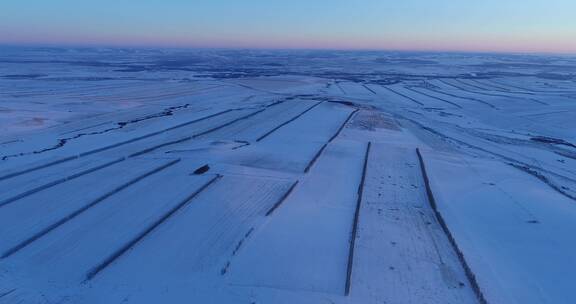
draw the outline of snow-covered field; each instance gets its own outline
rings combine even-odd
[[[0,303],[430,303],[559,304],[576,302],[576,58],[559,56],[321,51],[275,51],[12,48],[0,48]]]

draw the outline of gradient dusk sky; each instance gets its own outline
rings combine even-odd
[[[187,47],[282,48],[372,49],[415,50],[553,52],[576,53],[576,0],[342,0],[81,0],[3,0],[0,4],[0,44],[136,46]]]

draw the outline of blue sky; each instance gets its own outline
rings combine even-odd
[[[576,1],[572,0],[406,0],[398,1],[376,0],[152,0],[5,0],[0,5],[0,43],[95,45],[227,47],[285,48],[395,49],[433,50],[576,52]]]

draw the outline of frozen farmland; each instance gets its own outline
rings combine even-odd
[[[119,303],[416,303],[565,304],[576,302],[576,57],[511,55],[369,52],[289,51],[218,51],[202,50],[5,48],[0,53],[0,303],[7,303]]]

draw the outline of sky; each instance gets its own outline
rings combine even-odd
[[[576,0],[185,0],[0,0],[0,44],[99,46],[194,47],[223,48],[244,48],[365,49],[441,51],[518,52],[576,53]]]

